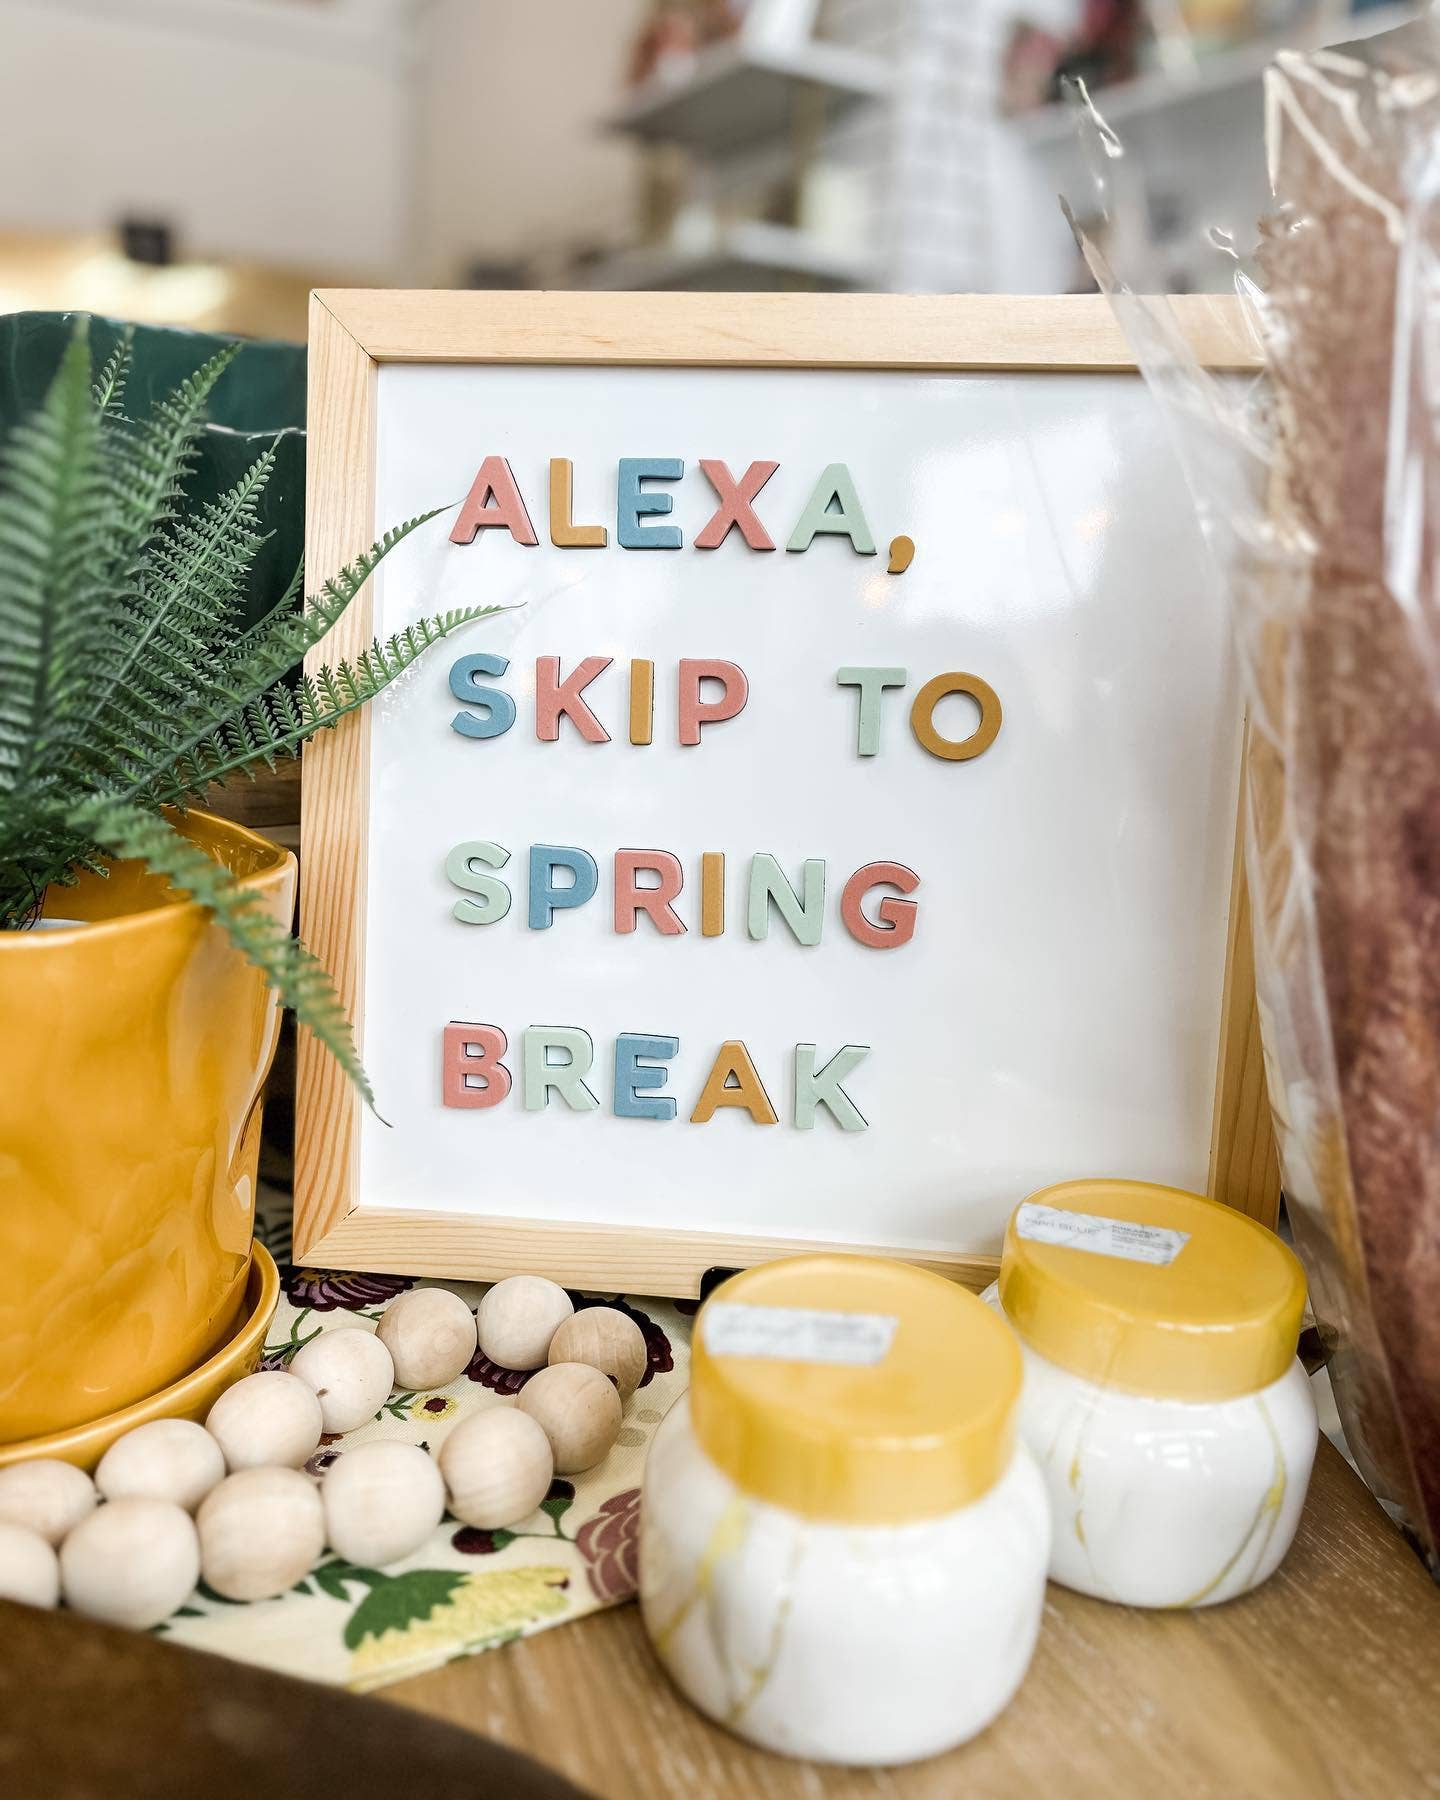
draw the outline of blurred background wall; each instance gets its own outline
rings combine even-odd
[[[0,0],[0,309],[61,306],[269,335],[303,336],[305,295],[312,284],[1062,291],[1085,282],[1055,194],[1094,217],[1094,188],[1059,89],[1065,75],[1082,77],[1128,149],[1110,173],[1114,246],[1149,285],[1184,291],[1226,279],[1208,233],[1220,226],[1246,247],[1265,203],[1261,71],[1281,45],[1387,45],[1417,17],[1409,0],[714,0]]]

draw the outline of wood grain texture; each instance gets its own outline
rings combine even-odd
[[[701,1275],[713,1268],[734,1268],[795,1254],[831,1251],[891,1255],[953,1277],[978,1291],[996,1278],[999,1257],[798,1240],[461,1215],[362,1206],[335,1222],[302,1253],[323,1267],[390,1272],[402,1266],[407,1273],[460,1280],[492,1280],[540,1269],[562,1285],[596,1290],[689,1296],[698,1295]]]
[[[1273,1228],[1278,1220],[1281,1185],[1278,1151],[1269,1102],[1256,989],[1250,898],[1244,860],[1244,801],[1237,808],[1224,984],[1207,1193]],[[1242,795],[1246,783],[1242,756]]]
[[[377,361],[609,365],[794,366],[831,368],[1133,370],[1136,362],[1104,296],[881,295],[511,292],[339,289],[318,291],[317,299]],[[1261,365],[1237,301],[1225,296],[1184,296],[1172,301],[1178,322],[1202,364],[1218,370],[1255,372]]]
[[[365,708],[309,741],[303,755],[304,789],[301,829],[301,934],[330,972],[351,1020],[360,1020],[363,989],[363,914],[368,801],[368,724]],[[309,336],[306,567],[312,585],[349,562],[373,541],[375,365],[317,296],[312,299]],[[298,1039],[295,1175],[295,1252],[298,1257],[356,1203],[359,1100],[337,1063],[303,1030]],[[370,592],[368,586],[306,662],[307,670],[358,652],[372,637]]]
[[[1247,1598],[1194,1613],[1147,1613],[1109,1606],[1051,1586],[1038,1650],[1028,1678],[1010,1709],[979,1739],[946,1756],[902,1770],[847,1771],[791,1762],[753,1749],[703,1720],[678,1697],[653,1659],[633,1605],[603,1613],[389,1688],[386,1700],[472,1727],[537,1757],[606,1800],[815,1800],[956,1800],[961,1795],[997,1800],[1149,1800],[1166,1794],[1196,1800],[1358,1800],[1434,1794],[1440,1782],[1435,1696],[1440,1690],[1440,1596],[1358,1479],[1325,1441],[1294,1550],[1271,1582]]]

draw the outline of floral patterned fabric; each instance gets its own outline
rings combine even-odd
[[[447,1516],[428,1542],[406,1560],[383,1570],[353,1566],[330,1554],[290,1592],[278,1599],[246,1605],[227,1602],[204,1587],[159,1631],[172,1640],[293,1674],[363,1691],[631,1598],[636,1585],[641,1472],[651,1435],[688,1380],[690,1320],[670,1301],[572,1294],[577,1307],[612,1305],[637,1321],[649,1347],[648,1368],[626,1411],[618,1442],[601,1466],[571,1479],[556,1479],[537,1513],[509,1529],[479,1530]],[[422,1283],[407,1277],[333,1272],[289,1265],[289,1199],[262,1193],[257,1232],[282,1266],[282,1296],[265,1348],[265,1367],[282,1367],[321,1330],[374,1324],[397,1294]],[[393,1392],[374,1420],[353,1432],[324,1439],[306,1469],[317,1476],[355,1444],[388,1437],[436,1448],[459,1420],[485,1407],[510,1405],[528,1375],[499,1368],[478,1353],[465,1375],[435,1393]],[[485,1290],[482,1284],[448,1283],[474,1308]]]

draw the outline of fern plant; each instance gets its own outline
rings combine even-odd
[[[23,929],[35,922],[48,886],[73,883],[80,871],[104,872],[109,858],[136,858],[205,906],[374,1105],[347,1020],[326,971],[296,938],[175,827],[175,820],[213,784],[298,754],[304,740],[356,710],[398,678],[431,644],[496,607],[470,607],[423,620],[349,659],[285,682],[306,653],[334,627],[384,557],[434,513],[401,524],[302,602],[302,571],[266,616],[245,629],[242,613],[249,572],[263,541],[256,510],[274,460],[268,450],[214,503],[187,507],[184,495],[212,387],[240,347],[226,348],[191,375],[143,421],[130,421],[121,410],[130,346],[124,341],[93,382],[86,321],[80,321],[41,408],[15,428],[0,454],[0,929]]]

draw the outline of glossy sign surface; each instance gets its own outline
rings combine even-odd
[[[383,365],[379,372],[376,526],[465,494],[486,457],[506,458],[541,541],[527,549],[498,529],[452,544],[450,513],[415,535],[382,571],[375,628],[383,636],[424,611],[489,600],[517,608],[446,643],[373,708],[363,1048],[389,1128],[363,1120],[359,1193],[362,1204],[906,1247],[994,1251],[1015,1201],[1047,1182],[1098,1171],[1203,1188],[1210,1139],[1241,720],[1228,669],[1223,612],[1160,421],[1138,376]],[[926,682],[954,670],[977,676],[999,697],[1004,722],[984,754],[958,762],[928,752],[910,728],[910,706]],[[523,1032],[538,1025],[579,1028],[594,1043],[593,1110],[522,1104]],[[682,867],[681,934],[614,930],[613,859],[624,848],[671,851]],[[840,896],[854,870],[880,860],[915,871],[916,931],[897,949],[869,948],[845,927]],[[514,1091],[485,1110],[442,1106],[442,1036],[454,1019],[505,1031]],[[635,552],[617,541],[619,461],[634,457],[683,459],[683,478],[663,483],[684,548]],[[763,940],[746,931],[752,857],[764,852],[800,891],[806,861],[826,862],[821,941],[803,947],[772,906]],[[755,551],[735,529],[716,550],[695,547],[717,504],[699,459],[779,463],[753,504],[777,550]],[[675,1119],[616,1116],[612,1093],[615,1041],[624,1032],[679,1039],[666,1079]],[[564,719],[554,743],[535,736],[536,660],[612,659],[584,694],[610,741],[588,742]],[[506,657],[515,724],[484,740],[452,729],[451,662],[481,650]],[[745,709],[683,746],[677,728],[680,659],[733,661],[749,680]],[[794,1126],[795,1046],[813,1044],[820,1064],[849,1044],[869,1051],[843,1084],[866,1128],[842,1131],[822,1106],[811,1130]],[[599,870],[595,898],[530,929],[526,884],[532,844],[584,848]],[[822,469],[846,464],[879,554],[822,533],[802,555],[785,550]],[[512,905],[494,924],[461,924],[446,857],[476,839],[505,847]],[[779,1122],[728,1105],[689,1123],[722,1044],[743,1041]],[[572,522],[607,526],[606,548],[555,548],[545,530],[550,458],[572,461]],[[856,665],[906,673],[884,695],[875,755],[858,755],[857,691],[835,677]],[[653,742],[631,743],[630,660],[654,661]],[[725,930],[702,931],[701,858],[725,854]],[[976,729],[976,704],[959,692],[937,702],[934,726],[952,740]],[[893,539],[913,540],[913,561],[889,574]]]

